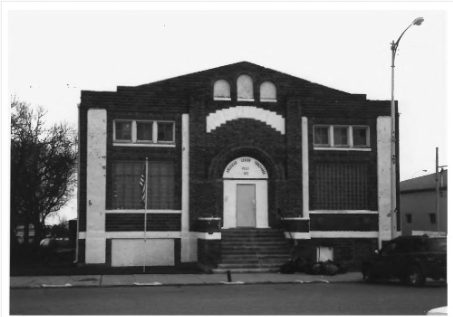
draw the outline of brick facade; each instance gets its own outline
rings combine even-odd
[[[87,142],[88,109],[106,110],[106,187],[104,232],[139,232],[144,230],[143,212],[112,213],[112,166],[115,161],[141,161],[150,160],[172,162],[174,167],[174,211],[183,210],[183,151],[189,150],[189,179],[188,232],[213,232],[219,234],[224,224],[224,208],[225,192],[223,174],[228,163],[240,157],[252,157],[261,163],[267,171],[267,222],[271,228],[283,227],[290,231],[308,233],[312,231],[379,231],[378,162],[377,146],[378,138],[377,117],[390,117],[390,102],[366,100],[366,95],[346,93],[250,63],[242,62],[209,70],[135,87],[118,87],[116,92],[101,92],[83,91],[79,111],[80,157],[78,220],[80,233],[85,233],[90,226],[87,222],[87,178],[87,161],[89,156]],[[169,120],[175,123],[174,147],[117,146],[113,144],[113,124],[115,119],[146,120]],[[369,150],[322,151],[314,148],[314,125],[353,125],[369,127]],[[299,245],[312,256],[316,246],[324,245],[335,246],[335,254],[356,265],[359,256],[377,247],[377,238],[313,238],[300,241]],[[233,109],[239,106],[257,108],[284,119],[284,133],[268,123],[251,118],[238,118],[220,124],[207,132],[207,117],[219,111]],[[176,212],[168,213],[148,213],[147,232],[171,232],[175,234],[184,230],[183,216]],[[305,214],[302,208],[304,202],[302,183],[303,176],[302,163],[302,117],[307,118],[309,182],[308,197],[310,210],[324,210],[324,214]],[[205,240],[200,237],[197,241],[197,261],[205,265],[217,265],[221,259],[220,248],[222,240]],[[237,100],[236,78],[243,74],[250,76],[253,82],[254,101],[242,102]],[[220,79],[226,80],[230,84],[231,100],[214,101],[213,84]],[[260,102],[260,85],[265,81],[271,81],[276,87],[277,97],[275,102]],[[189,149],[183,149],[182,117],[185,113],[189,115]],[[185,244],[175,237],[175,263],[181,263],[181,251]],[[82,238],[79,242],[79,261],[83,262],[86,243]],[[218,218],[213,224],[202,221],[198,218]],[[357,214],[342,214],[340,210],[361,211]],[[111,263],[112,253],[108,250],[105,261]],[[305,217],[304,221],[292,222],[293,217]],[[111,250],[111,241],[107,239],[106,248]],[[281,224],[279,212],[286,220]],[[340,213],[328,214],[329,209]],[[329,181],[338,185],[328,187]]]

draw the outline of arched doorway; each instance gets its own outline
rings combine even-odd
[[[251,227],[258,228],[268,228],[268,172],[262,163],[251,157],[244,156],[236,159],[230,162],[225,169],[223,175],[224,184],[223,195],[223,228]]]

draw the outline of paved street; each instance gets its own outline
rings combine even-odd
[[[179,286],[129,287],[37,289],[11,289],[10,311],[12,315],[179,315],[250,315],[254,314],[269,315],[423,315],[431,308],[447,305],[447,287],[443,284],[434,284],[421,288],[406,287],[396,283],[367,284],[361,283],[339,283],[335,284],[274,284],[250,285]]]

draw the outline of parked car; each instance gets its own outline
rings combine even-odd
[[[410,285],[419,286],[424,285],[427,277],[436,280],[443,278],[446,279],[447,264],[446,262],[447,244],[446,237],[429,237],[425,235],[423,236],[401,236],[388,242],[381,250],[377,251],[369,257],[362,260],[362,271],[363,277],[366,282],[371,282],[377,279],[382,279],[399,278],[401,281]]]

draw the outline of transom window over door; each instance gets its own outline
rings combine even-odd
[[[145,161],[118,161],[113,162],[112,177],[112,209],[144,209],[141,196],[140,178],[144,171]],[[157,161],[148,161],[148,187],[147,196],[148,194],[147,205],[147,209],[174,209],[174,166],[173,162]]]

